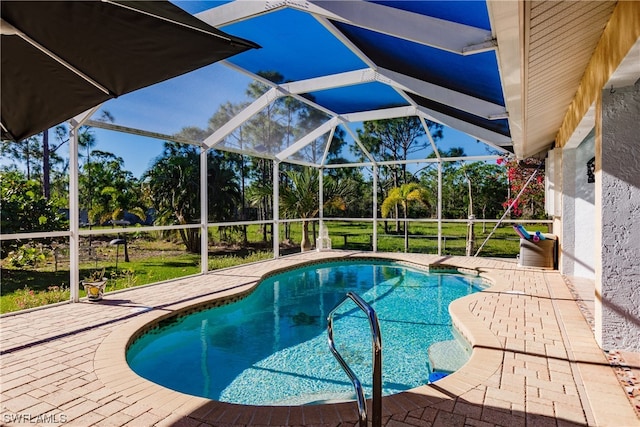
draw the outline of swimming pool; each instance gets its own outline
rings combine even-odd
[[[428,383],[430,371],[428,350],[433,344],[454,339],[447,307],[451,301],[482,289],[482,281],[474,277],[450,274],[430,273],[401,263],[360,259],[352,261],[328,262],[301,267],[268,277],[247,297],[241,301],[163,322],[161,327],[150,330],[134,342],[127,351],[127,362],[137,374],[166,387],[185,393],[233,403],[263,405],[292,405],[354,399],[353,387],[328,349],[326,330],[326,316],[348,291],[355,292],[372,305],[379,317],[383,346],[383,395],[392,394]],[[370,330],[365,315],[350,302],[343,305],[335,317],[334,331],[337,348],[361,380],[368,395],[371,387],[371,345]]]

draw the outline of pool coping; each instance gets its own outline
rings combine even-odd
[[[152,329],[163,320],[176,316],[181,316],[212,307],[232,303],[245,297],[255,290],[264,279],[286,271],[321,263],[362,260],[390,261],[438,272],[454,272],[482,277],[494,283],[491,288],[497,286],[490,277],[477,270],[445,263],[437,263],[427,264],[390,257],[370,256],[349,256],[320,260],[305,261],[281,268],[275,269],[264,274],[255,282],[230,291],[221,292],[213,298],[208,296],[174,305],[170,311],[161,312],[152,310],[114,331],[106,337],[96,351],[94,365],[96,374],[103,384],[117,392],[131,394],[145,404],[155,405],[160,403],[163,409],[185,416],[197,414],[205,420],[209,413],[251,407],[256,410],[264,407],[257,405],[242,405],[218,401],[201,397],[190,395],[169,389],[137,375],[129,366],[126,360],[126,352],[129,346],[142,334]],[[407,391],[436,399],[445,399],[449,393],[459,394],[467,391],[474,387],[473,383],[483,381],[500,368],[500,359],[494,350],[476,347],[476,343],[481,342],[488,347],[499,347],[499,341],[491,334],[478,327],[474,327],[473,316],[465,309],[474,293],[452,302],[449,309],[454,326],[468,342],[473,350],[469,360],[461,369],[434,383],[423,385]],[[325,403],[321,406],[333,406],[337,414],[353,411],[354,402]],[[283,405],[279,407],[288,409],[290,413],[298,408],[302,416],[302,406]],[[336,417],[336,422],[345,421],[349,422],[358,420],[356,412],[352,418]],[[391,400],[392,396],[384,396],[382,401]],[[403,397],[401,392],[394,396]],[[269,404],[269,409],[277,406]],[[208,409],[202,411],[203,406]]]
[[[218,296],[231,296],[251,289],[267,272],[301,265],[313,260],[329,261],[339,257],[388,259],[419,264],[450,265],[473,272],[494,283],[492,287],[457,300],[449,306],[453,322],[474,348],[471,358],[460,370],[434,383],[383,398],[383,425],[388,427],[444,425],[503,426],[547,425],[634,426],[640,423],[603,351],[597,346],[593,333],[559,272],[517,266],[515,260],[413,254],[324,251],[309,252],[222,270],[152,286],[134,288],[115,294],[107,293],[101,303],[67,304],[0,318],[2,327],[1,416],[5,420],[25,412],[66,417],[32,425],[129,426],[217,426],[357,426],[357,411],[354,403],[296,406],[247,406],[219,402],[171,391],[138,376],[127,366],[124,350],[130,337],[146,323]]]
[[[150,328],[149,324],[158,323],[169,317],[178,316],[201,310],[209,306],[216,306],[215,301],[238,300],[255,290],[261,281],[270,276],[289,270],[319,263],[361,260],[395,261],[401,263],[406,263],[433,271],[457,272],[479,276],[493,284],[488,288],[497,293],[508,287],[488,271],[442,262],[425,263],[388,254],[380,256],[352,254],[342,257],[338,256],[320,260],[303,261],[281,268],[276,268],[262,275],[254,283],[219,293],[214,299],[208,296],[170,306],[171,310],[156,311],[151,310],[112,332],[97,349],[94,361],[96,376],[108,387],[115,391],[132,397],[143,404],[154,406],[160,404],[163,409],[179,415],[194,417],[205,422],[220,418],[220,414],[249,411],[258,413],[266,408],[275,412],[288,412],[288,418],[303,419],[304,406],[262,406],[233,404],[190,395],[166,388],[139,376],[128,366],[126,359],[126,350],[133,341]],[[468,362],[457,371],[434,383],[424,385],[393,395],[383,397],[383,406],[393,406],[392,401],[405,399],[416,394],[437,404],[452,395],[462,395],[487,380],[500,369],[502,358],[500,350],[501,345],[497,337],[479,323],[469,309],[469,305],[479,297],[475,293],[452,302],[449,307],[453,325],[472,348],[472,353]],[[358,422],[357,412],[354,408],[355,402],[321,404],[324,414],[323,423]],[[333,420],[325,414],[335,414]]]

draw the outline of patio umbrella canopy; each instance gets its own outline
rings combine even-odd
[[[121,1],[2,1],[1,6],[2,41],[1,58],[1,99],[2,139],[22,140],[71,118],[107,100],[197,69],[239,53],[259,46],[247,40],[228,35],[203,22],[169,2]]]

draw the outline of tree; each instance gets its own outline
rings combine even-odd
[[[199,203],[199,155],[195,147],[173,143],[165,143],[164,153],[155,160],[153,165],[144,173],[143,178],[157,215],[155,221],[162,225],[175,224],[183,225],[199,221]],[[199,253],[200,249],[200,240],[196,229],[180,229],[179,234],[188,252]]]
[[[69,163],[59,154],[59,149],[69,142],[67,124],[62,124],[19,142],[5,141],[0,145],[0,154],[12,159],[17,163],[23,165],[26,171],[27,179],[37,179],[41,181],[43,194],[46,200],[52,198],[51,185],[61,187],[59,182],[51,181],[66,175],[65,171]],[[84,148],[87,152],[86,161],[89,162],[89,151],[95,146],[96,140],[91,127],[81,126],[78,133],[78,144],[81,149],[79,154],[81,158]],[[103,111],[97,121],[114,121],[113,116],[107,111]],[[54,130],[54,138],[49,137],[52,129]]]
[[[425,130],[419,118],[414,116],[401,118],[371,121],[363,123],[364,129],[358,131],[358,136],[367,150],[383,160],[407,160],[409,155],[425,149],[429,145],[429,141],[425,138]],[[393,187],[395,187],[408,182],[406,164],[391,166]],[[443,125],[427,121],[427,125],[432,137],[436,141],[442,138]]]
[[[0,201],[1,229],[4,234],[45,231],[59,231],[69,226],[63,216],[52,200],[47,200],[43,197],[40,182],[28,179],[19,171],[0,172]]]
[[[26,172],[26,179],[28,180],[35,179],[41,170],[41,166],[42,152],[40,148],[40,142],[37,136],[33,136],[19,142],[7,141],[3,141],[0,145],[0,154],[4,157],[13,159],[15,163],[23,164]]]
[[[358,135],[364,147],[377,158],[386,161],[403,161],[408,159],[410,155],[421,150],[425,150],[430,144],[428,140],[422,123],[417,116],[400,118],[371,121],[363,123],[364,129],[358,131]],[[396,188],[403,184],[411,182],[412,176],[407,173],[406,163],[401,163],[378,169],[380,174],[379,179],[381,191],[387,188]],[[443,135],[443,125],[427,120],[427,126],[434,141],[441,139]],[[398,207],[394,207],[395,217],[399,217]],[[396,231],[399,231],[399,222],[396,220]],[[365,158],[359,152],[361,160]],[[387,225],[385,221],[385,230]]]
[[[237,218],[237,207],[241,203],[242,197],[240,185],[235,167],[236,163],[235,156],[231,156],[227,153],[219,152],[211,150],[208,154],[208,174],[207,179],[208,193],[210,198],[208,202],[208,210],[209,220],[215,222],[233,220]]]
[[[502,212],[502,203],[505,199],[507,194],[507,179],[503,169],[497,165],[484,162],[472,162],[465,165],[466,172],[470,179],[475,213],[481,213],[481,218],[497,218],[501,216]]]
[[[53,200],[48,200],[43,197],[40,183],[36,180],[29,180],[22,172],[15,170],[0,171],[0,228],[4,234],[56,231],[68,229],[68,223],[61,210],[57,208]],[[35,254],[34,249],[30,247],[29,243],[24,244],[19,240],[3,242],[0,252],[0,257],[4,258],[10,255],[12,251],[17,251],[21,254],[17,258],[27,263],[36,262],[36,259],[31,256]]]
[[[339,126],[334,129],[334,133],[332,139],[329,144],[326,161],[327,164],[335,164],[348,163],[348,160],[343,155],[342,151],[346,143],[346,131],[341,127]],[[330,175],[335,176],[353,176],[354,168],[336,168],[329,171]]]
[[[458,160],[454,162],[448,161],[442,163],[442,188],[443,218],[466,218],[472,213],[481,213],[482,218],[498,218],[503,212],[502,203],[506,197],[507,189],[506,175],[503,168],[497,165],[481,161],[471,162]],[[437,191],[438,171],[436,167],[437,163],[433,163],[422,169],[418,175],[421,185],[429,190],[431,207],[437,204]],[[441,158],[460,158],[466,156],[463,149],[459,147],[455,147],[449,150],[440,153]],[[474,206],[469,210],[470,194]]]
[[[140,185],[131,172],[124,169],[124,159],[108,152],[95,150],[90,153],[95,161],[82,165],[82,172],[79,177],[79,193],[80,199],[87,210],[90,223],[102,224],[106,222],[123,219],[126,210],[142,220],[146,220],[145,209],[141,204],[142,196]]]
[[[410,183],[406,184],[403,184],[399,187],[394,187],[382,204],[381,209],[382,216],[386,218],[392,209],[401,206],[404,214],[404,249],[406,253],[408,250],[408,227],[407,220],[409,205],[416,202],[427,203],[428,195],[425,190],[416,183]]]
[[[283,123],[287,113],[284,107],[282,98],[278,98],[253,117],[243,125],[243,134],[246,138],[246,144],[244,148],[257,153],[276,153],[280,151],[287,131],[286,127]],[[250,170],[251,190],[254,202],[259,201],[257,205],[259,219],[264,220],[272,218],[272,209],[271,198],[264,197],[272,181],[273,173],[273,162],[269,159],[258,157],[251,157],[252,162]],[[255,81],[248,86],[246,93],[251,99],[257,99],[271,88],[262,82]],[[284,83],[284,77],[276,72],[267,72],[261,71],[259,75],[275,83]],[[263,241],[267,242],[267,226],[262,226]]]
[[[192,224],[200,221],[200,152],[196,146],[165,142],[164,153],[157,157],[150,169],[142,176],[150,198],[157,212],[156,221],[161,224]],[[209,218],[216,220],[227,219],[232,215],[240,199],[240,193],[235,174],[222,154],[211,151],[207,152],[208,186],[207,184]],[[200,253],[199,231],[195,229],[180,229],[179,234],[188,252]]]
[[[313,218],[318,214],[320,205],[319,194],[319,180],[318,171],[308,167],[301,170],[290,170],[285,172],[286,182],[280,187],[280,205],[286,218],[302,218],[301,252],[311,249],[311,242],[309,238],[309,219]],[[328,177],[323,182],[324,196],[324,205],[342,210],[346,210],[346,202],[352,190],[346,182]]]
[[[461,179],[465,178],[460,172],[460,162],[442,161],[442,186],[441,190],[442,206],[442,214],[444,218],[462,218],[466,216],[469,201],[460,196],[468,191],[460,192]],[[437,206],[438,186],[438,163],[431,163],[419,171],[419,180],[423,188],[428,189],[430,206]],[[440,158],[456,158],[465,156],[463,148],[458,147],[454,147],[446,151],[439,151]],[[431,153],[428,158],[436,158],[436,153]],[[436,215],[433,210],[431,215]]]
[[[273,188],[271,180],[267,181],[255,183],[254,181],[249,187],[247,191],[247,197],[249,204],[257,210],[259,220],[265,220],[270,219],[270,209],[272,205],[273,193]],[[267,242],[266,228],[263,224],[262,228],[263,238],[263,242]]]
[[[241,198],[240,219],[244,221],[248,219],[247,208],[247,199],[246,182],[249,169],[248,166],[250,162],[244,154],[227,153],[227,158],[236,163],[235,169],[240,171],[240,190]],[[219,108],[208,121],[209,133],[213,132],[221,127],[238,114],[248,105],[245,103],[234,104],[230,102],[225,102]],[[224,145],[236,147],[241,151],[245,148],[246,142],[244,128],[242,124],[222,140],[221,144]],[[248,243],[247,228],[245,224],[242,228],[243,243]]]
[[[544,180],[544,170],[541,166],[544,162],[536,159],[531,158],[520,161],[514,159],[507,161],[498,158],[498,164],[506,166],[510,193],[506,201],[502,202],[505,209],[514,202],[511,213],[515,218],[534,219],[541,219],[545,218],[544,202],[545,202]],[[535,171],[537,176],[531,180],[525,189],[525,185]],[[518,200],[514,198],[524,189]]]

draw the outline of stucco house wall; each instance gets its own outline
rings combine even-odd
[[[596,181],[596,224],[601,223],[599,230],[601,245],[597,248],[596,287],[596,300],[600,300],[602,304],[596,304],[596,338],[604,349],[617,348],[640,351],[640,80],[635,85],[613,91],[604,89],[602,94],[601,133],[601,147],[595,151],[600,155],[600,169]]]

